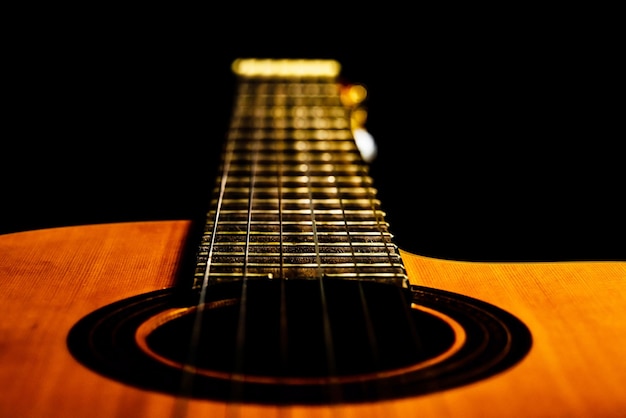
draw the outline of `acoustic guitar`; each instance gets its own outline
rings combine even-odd
[[[626,417],[626,262],[610,261],[495,263],[441,260],[403,252],[396,246],[368,169],[368,154],[359,105],[364,89],[339,84],[340,64],[333,60],[237,59],[232,65],[238,81],[233,111],[216,177],[208,189],[212,197],[204,220],[152,221],[69,226],[0,235],[1,363],[0,416],[9,418],[216,417]]]

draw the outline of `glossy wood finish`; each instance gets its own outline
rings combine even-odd
[[[626,360],[626,262],[516,263],[477,263],[440,260],[402,253],[412,283],[460,293],[492,303],[518,316],[531,330],[534,340],[530,354],[513,368],[488,379],[462,387],[416,398],[370,404],[352,405],[274,407],[182,400],[171,396],[140,390],[100,376],[76,362],[67,349],[65,342],[68,330],[79,319],[96,308],[126,297],[172,285],[189,224],[186,220],[111,224],[58,228],[0,236],[0,379],[3,383],[0,393],[0,416],[20,418],[65,417],[82,418],[135,417],[385,417],[623,417],[626,410]]]

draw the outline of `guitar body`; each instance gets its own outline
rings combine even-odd
[[[372,417],[376,416],[465,417],[624,417],[626,413],[626,318],[626,262],[513,263],[478,263],[441,260],[401,253],[412,284],[440,289],[483,300],[510,312],[526,324],[532,335],[532,347],[527,356],[507,370],[477,382],[423,395],[380,402],[313,406],[281,406],[229,403],[210,400],[185,399],[128,385],[101,375],[82,365],[71,355],[67,345],[68,332],[82,317],[103,306],[128,297],[173,286],[190,223],[186,221],[159,221],[68,227],[0,235],[0,336],[0,382],[0,416],[16,418],[71,417],[132,417],[136,418],[249,416],[266,417]]]

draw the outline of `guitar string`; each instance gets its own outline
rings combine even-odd
[[[319,285],[321,302],[323,313],[322,317],[329,379],[329,393],[332,403],[340,403],[343,397],[341,386],[332,381],[338,376],[335,355],[335,351],[327,300],[327,291],[324,284],[324,274],[320,252],[319,236],[317,229],[315,201],[313,193],[313,189],[311,168],[313,161],[307,145],[306,151],[301,154],[305,158],[301,161],[306,169],[304,173],[307,182],[308,196],[308,201],[310,205],[311,225],[315,248],[317,271],[317,278]],[[354,247],[345,211],[343,192],[340,184],[334,183],[335,195],[342,217],[347,236],[359,288],[359,295],[368,335],[374,361],[379,362],[377,346],[375,339],[369,308],[365,299],[360,279],[362,274],[358,266]],[[334,156],[334,152],[330,152],[327,163],[331,168],[330,172],[336,180],[340,177],[337,168],[336,156]],[[333,97],[321,96],[327,100],[332,100]],[[320,104],[324,107],[325,103],[315,103]],[[338,99],[338,93],[334,98]]]
[[[246,314],[247,316],[250,245],[252,222],[252,214],[254,202],[254,196],[258,167],[258,162],[260,154],[261,138],[253,137],[252,157],[248,189],[248,203],[246,229],[244,245],[244,251],[237,323],[237,328],[235,336],[235,348],[233,369],[230,381],[230,398],[226,404],[226,416],[230,416],[235,417],[240,415],[239,411],[243,400],[244,380],[244,361],[246,333]],[[232,151],[234,155],[235,149],[246,149],[245,143],[243,147],[237,145],[241,135],[235,135],[233,139],[233,144]],[[251,80],[240,80],[240,89],[247,88],[255,87]],[[243,137],[244,141],[248,141],[250,139]],[[261,97],[257,94],[255,98]]]
[[[324,273],[321,266],[322,262],[319,249],[319,240],[316,227],[314,199],[312,190],[311,173],[306,172],[309,195],[309,200],[311,207],[312,226],[315,243],[318,271],[317,275],[320,287],[320,292],[322,303],[324,327],[324,336],[326,343],[326,355],[329,362],[330,390],[331,402],[340,402],[342,398],[341,386],[334,383],[332,377],[337,375],[337,367],[329,313],[328,308],[326,290],[324,284]],[[334,195],[338,204],[342,219],[357,280],[360,300],[369,346],[372,352],[372,359],[376,364],[380,363],[379,353],[369,308],[362,285],[362,272],[358,264],[348,221],[345,210],[343,189],[339,182],[334,182]],[[331,168],[330,172],[335,180],[340,178],[336,158],[336,153],[330,151],[327,162]],[[369,198],[373,209],[374,216],[376,216],[376,209],[373,203],[373,198]],[[323,96],[327,100],[338,99],[338,95],[329,97]],[[363,177],[362,182],[367,188],[367,179]],[[310,161],[305,161],[305,167],[310,167]]]
[[[327,370],[329,378],[329,395],[332,403],[338,404],[341,400],[342,396],[338,385],[334,384],[333,379],[337,376],[336,361],[334,354],[334,345],[328,308],[326,291],[324,281],[324,272],[322,266],[321,257],[319,248],[320,246],[315,213],[315,206],[311,181],[312,175],[310,171],[311,167],[310,156],[308,152],[304,154],[306,157],[304,164],[306,170],[304,171],[307,183],[308,198],[313,238],[314,244],[317,269],[316,277],[319,287],[319,291],[322,313],[322,323],[325,352],[327,363]]]
[[[384,225],[383,220],[378,214],[376,199],[375,195],[370,193],[369,197],[370,207],[374,216],[380,237],[386,251],[390,268],[395,272],[397,262],[404,272],[404,267],[396,246],[392,241],[386,239],[385,229],[390,234],[389,227]],[[407,326],[406,328],[410,335],[410,338],[417,353],[423,346],[422,338],[418,332],[418,327],[414,320],[410,303],[405,303],[401,305]],[[403,292],[405,287],[410,289],[410,283],[407,275],[394,272],[395,276],[404,281],[402,287],[396,286],[399,300],[403,300],[404,296]],[[379,381],[377,387],[380,394],[392,390],[390,383],[383,379]],[[361,176],[363,180],[370,179],[369,174],[365,165],[361,165]],[[398,256],[396,261],[394,255]]]
[[[244,365],[244,352],[247,331],[246,320],[248,305],[248,299],[249,261],[251,245],[251,234],[254,219],[253,215],[257,178],[259,174],[261,151],[266,149],[262,146],[267,139],[262,129],[253,130],[252,140],[252,159],[250,173],[248,197],[247,226],[244,248],[243,272],[241,293],[239,309],[236,342],[236,359],[234,369],[234,373],[241,376],[245,374]],[[283,235],[282,210],[282,167],[283,161],[282,146],[278,146],[277,181],[278,205],[277,213],[279,228],[279,279],[283,278],[283,244],[282,239]],[[280,348],[281,358],[285,362],[287,350],[287,329],[286,325],[287,319],[286,306],[285,281],[281,280],[280,293],[279,321],[280,331]],[[243,380],[236,379],[231,384],[231,402],[229,406],[230,414],[236,414],[237,406],[243,399]],[[265,83],[254,84],[254,102],[251,107],[253,115],[258,107],[266,105],[263,101],[270,100],[271,96],[264,97],[262,92],[266,94],[271,85]],[[271,273],[268,273],[268,279],[272,279]],[[256,126],[253,121],[252,127]]]
[[[359,297],[361,308],[361,314],[363,315],[369,348],[371,352],[371,360],[374,364],[374,369],[378,369],[380,365],[381,361],[379,348],[370,310],[370,306],[367,300],[363,286],[363,270],[358,266],[356,252],[353,243],[352,235],[349,226],[342,197],[342,190],[339,183],[337,188],[341,210],[345,228],[357,278]],[[370,194],[368,178],[362,176],[360,186],[366,188]],[[376,389],[380,392],[379,385],[383,383],[379,383]],[[373,215],[376,216],[376,211],[374,207]],[[359,151],[354,148],[353,151]]]
[[[247,284],[249,253],[250,233],[251,221],[250,223],[253,186],[255,178],[250,169],[249,186],[248,205],[245,240],[243,253],[241,285],[239,300],[239,305],[236,330],[235,331],[235,348],[233,368],[231,372],[230,387],[230,396],[225,402],[225,416],[230,416],[234,417],[239,416],[239,406],[242,396],[243,382],[235,378],[237,374],[242,375],[241,371],[243,363],[243,347],[245,343],[245,336],[244,332],[246,323],[245,314],[248,294],[247,293]],[[242,148],[237,144],[242,137],[239,133],[240,121],[235,122],[234,117],[231,121],[231,132],[234,132],[229,139],[232,144],[230,161],[235,158],[236,150]],[[236,107],[239,109],[246,104],[243,103],[244,91],[250,88],[251,82],[238,77],[238,90]],[[248,141],[249,138],[244,137],[243,140]],[[255,155],[253,151],[253,161],[255,161]],[[217,234],[217,228],[213,231]],[[210,272],[207,268],[207,276]],[[216,241],[212,239],[212,244]]]
[[[244,350],[246,342],[246,319],[247,315],[249,268],[250,246],[252,222],[252,212],[254,204],[254,197],[262,137],[255,134],[252,139],[252,158],[250,172],[246,230],[244,246],[244,254],[242,270],[241,289],[235,343],[235,362],[233,369],[235,375],[243,376],[244,372]],[[231,399],[235,405],[242,400],[243,394],[243,381],[239,379],[231,379]]]
[[[286,279],[284,269],[284,251],[283,234],[284,230],[283,225],[283,192],[284,170],[286,145],[286,138],[282,137],[278,142],[277,169],[278,218],[279,228],[279,274],[280,286],[279,335],[280,340],[279,345],[281,364],[281,371],[280,375],[287,376],[288,360],[288,325],[287,306]],[[282,388],[284,384],[279,377],[279,383]]]
[[[213,222],[210,234],[210,240],[207,251],[206,264],[199,288],[198,297],[190,335],[186,362],[183,366],[179,386],[179,392],[181,396],[177,396],[172,412],[172,418],[187,416],[188,403],[193,394],[193,384],[196,368],[199,343],[203,325],[203,315],[206,304],[208,291],[212,284],[210,274],[217,236],[217,231],[223,205],[225,199],[226,187],[229,177],[230,169],[234,155],[234,143],[236,135],[230,129],[226,136],[225,146],[223,147],[219,183],[216,199],[215,212],[212,220],[207,218],[207,222]],[[194,283],[194,288],[198,287],[197,283]]]
[[[321,317],[323,328],[323,338],[325,343],[328,372],[329,376],[336,376],[336,369],[332,333],[326,298],[326,291],[324,287],[324,272],[322,266],[319,237],[317,227],[315,202],[313,192],[313,176],[311,170],[315,162],[312,158],[307,146],[306,148],[294,162],[298,164],[306,181],[310,216],[311,232],[313,237],[314,251],[316,259],[317,271],[316,276],[318,281],[321,306],[323,313]],[[283,280],[281,287],[281,349],[285,362],[288,348],[287,336],[287,319],[285,285]],[[282,240],[282,231],[283,227],[282,218],[282,172],[281,170],[283,158],[281,153],[278,180],[279,208],[279,220],[281,239],[280,256],[282,261],[285,255]],[[342,397],[340,392],[335,385],[330,387],[330,396],[333,402],[340,402]],[[280,149],[283,149],[285,143],[283,138]],[[272,101],[271,106],[275,105],[275,101]],[[283,277],[283,273],[281,269],[281,278]],[[293,137],[297,136],[295,132]],[[267,97],[274,97],[270,95]]]
[[[361,314],[363,315],[368,342],[368,346],[372,353],[372,360],[378,365],[380,361],[378,346],[368,304],[365,295],[362,284],[362,272],[358,265],[353,239],[349,225],[344,202],[344,195],[342,187],[339,181],[337,181],[340,177],[336,162],[332,167],[336,194],[347,238],[350,253],[354,267],[355,274],[356,274],[359,296],[361,307]],[[331,156],[331,162],[336,159],[334,152]]]
[[[380,239],[386,252],[390,271],[393,271],[395,276],[395,260],[393,256],[395,252],[395,247],[387,238],[389,232],[380,215],[380,208],[375,195],[375,191],[370,187],[373,187],[367,167],[362,163],[360,167],[361,185],[366,188],[369,207],[376,225],[376,229],[380,235]],[[368,329],[368,334],[370,346],[373,351],[372,355],[375,362],[377,362],[374,367],[377,371],[381,365],[382,359],[379,350],[378,338],[371,322],[368,322],[368,328],[372,326],[372,330]],[[393,390],[389,381],[385,379],[376,379],[374,385],[380,400],[385,398],[387,393]],[[370,316],[370,308],[361,281],[359,281],[359,289],[364,315],[367,315],[368,321],[371,321]],[[392,286],[396,288],[399,294],[403,291],[399,286]],[[391,417],[390,411],[385,411],[385,415]]]
[[[375,370],[379,369],[382,361],[379,346],[378,340],[372,318],[372,314],[368,299],[363,286],[364,275],[367,275],[363,267],[359,267],[352,237],[348,222],[342,197],[341,186],[337,184],[340,205],[350,248],[354,263],[357,280],[359,296],[362,314],[364,319],[368,343],[368,347],[371,351],[371,360],[374,364],[373,366]],[[379,234],[387,255],[390,270],[394,272],[395,268],[393,254],[395,248],[390,248],[390,244],[386,238],[385,227],[379,214],[379,209],[368,168],[361,158],[357,163],[360,180],[359,185],[366,190],[366,198]],[[382,400],[384,393],[391,391],[390,383],[384,379],[377,379],[375,382],[375,389]],[[352,151],[361,154],[352,135],[353,147]],[[346,116],[349,124],[351,115]],[[389,416],[389,411],[384,412]]]
[[[320,245],[315,214],[311,169],[313,161],[310,155],[306,149],[301,155],[304,159],[290,161],[305,169],[302,173],[306,179],[309,206],[311,230],[315,251],[317,270],[316,276],[320,287],[321,306],[324,312],[322,316],[324,336],[329,373],[332,376],[336,374],[334,356],[334,352],[329,318],[325,300],[326,295],[323,285],[323,277],[322,262],[319,249]],[[284,225],[282,215],[283,199],[283,165],[285,157],[286,140],[284,136],[278,143],[278,182],[277,186],[278,198],[279,235],[280,239],[279,247],[280,261],[280,276],[281,281],[280,294],[280,349],[284,376],[288,375],[286,368],[288,364],[288,332],[287,323],[288,319],[287,310],[286,278],[283,270],[285,254],[284,250],[283,233]],[[274,107],[278,98],[275,94],[270,94],[270,107]],[[335,395],[331,395],[338,403],[342,397]],[[290,142],[294,144],[296,132]],[[296,279],[303,279],[306,277],[296,277]],[[307,274],[300,272],[303,276]]]

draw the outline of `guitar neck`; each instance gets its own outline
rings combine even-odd
[[[237,61],[238,83],[233,114],[218,176],[199,251],[195,277],[196,288],[208,280],[215,281],[260,278],[315,278],[328,277],[382,281],[406,287],[407,278],[398,250],[395,246],[365,163],[356,145],[351,128],[350,111],[342,103],[333,61],[320,61],[304,66],[296,60],[285,63],[275,62],[270,66],[251,60]]]

